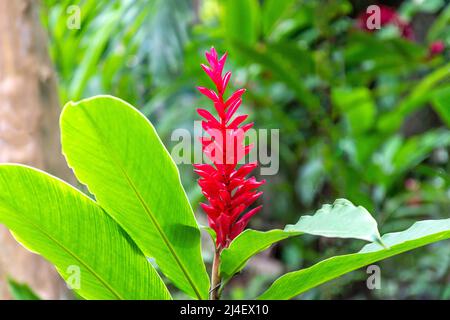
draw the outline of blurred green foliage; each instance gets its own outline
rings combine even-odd
[[[20,283],[15,280],[9,277],[8,282],[8,287],[12,297],[15,300],[41,300],[39,296],[27,285],[22,283]]]
[[[448,161],[450,141],[450,6],[443,1],[393,1],[399,14],[419,31],[416,41],[404,40],[393,28],[385,27],[373,34],[356,29],[355,16],[366,8],[356,1],[334,0],[225,0],[71,1],[44,0],[42,8],[42,20],[49,34],[50,50],[59,78],[61,102],[104,93],[118,96],[136,105],[152,120],[169,149],[177,142],[169,140],[172,130],[179,128],[191,129],[196,107],[207,102],[195,90],[195,85],[210,85],[200,66],[205,50],[214,45],[220,52],[229,51],[228,69],[233,69],[232,87],[247,87],[243,110],[250,113],[258,128],[280,128],[280,173],[266,177],[264,210],[253,222],[252,228],[265,230],[295,222],[299,216],[339,197],[344,197],[372,211],[383,233],[406,228],[415,220],[450,217],[450,166]],[[305,294],[301,298],[450,298],[450,249],[446,242],[381,263],[383,289],[371,291],[366,288],[364,270],[350,274]],[[354,252],[361,245],[340,240],[322,240],[306,237],[282,243],[263,257],[269,265],[281,266],[282,271],[300,268],[334,254]],[[225,293],[233,297],[255,296],[266,282],[277,275],[271,271],[256,278],[252,283],[247,283],[249,269],[233,281],[233,290]],[[195,207],[201,198],[191,166],[181,165],[182,180]],[[69,29],[67,7],[79,5],[81,16],[80,29]],[[432,58],[427,48],[435,40],[442,40],[448,50]]]

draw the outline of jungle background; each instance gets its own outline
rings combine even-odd
[[[229,57],[226,68],[233,71],[232,88],[245,87],[244,108],[259,129],[280,129],[280,169],[277,175],[265,177],[263,209],[251,222],[250,228],[268,230],[296,222],[301,215],[312,213],[322,205],[342,196],[368,209],[376,219],[382,234],[407,228],[416,220],[446,218],[450,217],[450,49],[450,3],[444,0],[368,1],[324,0],[144,0],[138,1],[44,0],[40,1],[19,1],[37,12],[38,21],[30,30],[42,29],[38,43],[46,43],[41,51],[51,58],[35,61],[33,65],[48,65],[47,77],[51,79],[54,68],[55,84],[44,82],[48,90],[55,90],[55,98],[43,102],[61,106],[68,101],[103,94],[115,95],[138,107],[152,122],[169,150],[178,142],[170,140],[172,131],[178,128],[192,129],[193,121],[198,119],[195,109],[208,103],[196,90],[196,86],[210,84],[199,65],[204,62],[204,51],[213,46],[220,52],[228,51]],[[378,263],[381,270],[381,289],[368,290],[366,268],[353,272],[303,294],[299,299],[450,299],[450,247],[448,242],[442,242]],[[254,258],[224,292],[225,298],[241,299],[254,297],[282,273],[306,267],[333,255],[356,252],[363,246],[363,242],[303,236],[282,242]],[[3,277],[10,276],[8,289],[3,298],[33,298],[32,290],[44,298],[71,298],[54,274],[43,273],[41,264],[25,264],[23,259],[8,259],[2,263],[24,271],[15,276],[0,268]],[[199,220],[204,222],[204,214],[197,206],[202,197],[191,165],[179,165],[182,180]],[[70,174],[50,162],[59,156],[48,140],[43,140],[40,166],[55,168],[56,174],[71,181]],[[368,30],[365,26],[367,6],[380,5],[382,26],[380,30]],[[57,138],[58,122],[54,116],[46,122],[45,139]],[[205,234],[205,260],[211,261],[213,248]],[[24,113],[22,119],[29,128],[33,113]],[[19,112],[25,106],[17,101],[12,110]],[[0,35],[8,32],[9,25],[3,25]],[[0,161],[10,160],[2,150]],[[73,20],[79,8],[79,25]],[[0,53],[0,65],[8,59]],[[30,267],[34,274],[24,276]],[[24,94],[22,86],[16,98]],[[6,15],[6,1],[1,0]],[[48,287],[52,282],[58,289]],[[181,293],[173,297],[185,298]]]

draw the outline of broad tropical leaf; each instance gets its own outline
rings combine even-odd
[[[372,243],[365,246],[362,250],[357,253],[333,257],[320,262],[308,268],[285,274],[274,282],[267,291],[262,294],[258,299],[288,299],[296,296],[316,286],[362,267],[395,255],[438,241],[450,238],[450,219],[444,219],[440,220],[431,220],[418,222],[405,231],[386,234],[382,237],[382,241],[389,247],[385,248],[377,243]]]
[[[61,116],[62,144],[64,154],[78,179],[87,186],[90,192],[95,195],[97,201],[125,230],[147,256],[153,257],[164,274],[177,286],[192,297],[206,299],[208,295],[209,281],[200,251],[200,233],[193,212],[181,183],[178,170],[150,122],[132,106],[117,98],[106,96],[99,96],[75,103],[71,102],[66,105]]]
[[[432,72],[426,76],[411,89],[410,94],[403,99],[395,109],[381,116],[378,122],[378,126],[380,130],[393,132],[400,127],[407,115],[424,105],[438,93],[441,92],[442,88],[443,87],[436,89],[439,83],[448,81],[450,77],[450,63],[447,63]]]
[[[19,165],[0,165],[0,223],[4,224],[10,229],[17,240],[28,249],[41,255],[55,265],[62,277],[71,284],[76,292],[86,299],[170,299],[170,295],[160,277],[142,253],[114,220],[107,215],[95,202],[74,188],[60,180],[38,170]]]
[[[354,238],[369,241],[380,241],[380,235],[377,228],[377,224],[375,220],[366,209],[360,206],[354,206],[350,201],[343,199],[337,199],[332,205],[328,204],[323,205],[313,216],[304,216],[294,225],[287,225],[284,230],[273,230],[265,232],[252,230],[246,230],[231,243],[229,248],[225,249],[221,255],[221,264],[220,271],[225,282],[243,268],[248,260],[255,254],[264,250],[274,243],[292,236],[300,235],[304,233],[327,237],[348,238]]]
[[[247,229],[232,241],[229,247],[223,250],[221,254],[220,275],[221,273],[223,285],[236,273],[244,268],[248,260],[254,255],[270,247],[274,243],[300,233],[293,234],[279,229],[267,231],[266,232],[249,229]]]

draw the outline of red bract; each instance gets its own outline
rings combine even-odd
[[[198,114],[203,117],[202,126],[209,136],[201,138],[203,152],[210,158],[213,164],[194,164],[195,172],[201,177],[198,182],[204,195],[209,203],[200,203],[207,215],[210,227],[216,232],[216,246],[218,250],[228,247],[229,243],[244,230],[250,219],[254,215],[263,207],[259,206],[244,213],[263,193],[255,190],[265,181],[258,182],[254,177],[246,178],[257,165],[257,163],[243,164],[238,169],[238,162],[250,152],[252,145],[244,146],[245,132],[252,127],[253,123],[240,126],[246,120],[247,115],[234,116],[241,104],[245,89],[239,89],[225,100],[224,93],[231,76],[230,72],[223,73],[224,65],[227,57],[225,53],[220,59],[215,49],[211,48],[205,55],[209,65],[200,65],[213,82],[217,90],[213,90],[198,86],[198,90],[212,101],[218,116],[216,117],[205,109],[197,109]]]

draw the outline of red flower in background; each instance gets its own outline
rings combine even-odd
[[[415,38],[413,30],[411,25],[405,21],[400,18],[395,9],[383,5],[379,5],[380,11],[380,26],[391,25],[395,25],[399,30],[402,37],[409,40],[413,41]],[[372,32],[378,29],[370,29],[368,21],[374,14],[373,12],[363,12],[358,15],[357,20],[357,25],[359,29],[369,32]],[[427,60],[437,55],[442,53],[445,49],[445,45],[443,41],[437,40],[429,45],[428,51],[428,55]]]
[[[209,204],[200,203],[207,215],[210,227],[216,232],[216,246],[219,251],[227,247],[232,240],[243,231],[252,216],[258,212],[263,206],[259,206],[244,213],[263,193],[255,190],[266,181],[258,182],[254,177],[246,178],[257,165],[257,163],[245,164],[237,168],[238,162],[250,152],[252,145],[244,146],[245,132],[252,127],[253,123],[246,124],[241,126],[248,116],[243,114],[232,118],[242,103],[241,97],[246,89],[240,89],[234,92],[227,100],[223,96],[231,76],[231,71],[222,75],[227,53],[219,59],[216,49],[212,48],[206,55],[209,66],[202,64],[202,68],[211,79],[216,87],[216,91],[203,87],[198,87],[198,90],[213,102],[218,117],[213,116],[210,112],[204,109],[197,109],[198,114],[203,117],[202,126],[209,136],[201,138],[203,151],[211,160],[214,164],[194,164],[195,172],[201,177],[198,182]]]
[[[395,25],[399,30],[402,37],[410,40],[414,40],[414,33],[411,25],[402,19],[400,17],[394,9],[390,7],[382,5],[379,5],[380,11],[380,26],[391,25]],[[368,23],[368,19],[374,14],[372,13],[362,12],[357,18],[357,25],[360,29],[365,31],[372,32],[377,29],[370,29]]]
[[[443,41],[439,40],[430,44],[429,51],[429,56],[432,57],[441,53],[445,50],[445,45]]]

